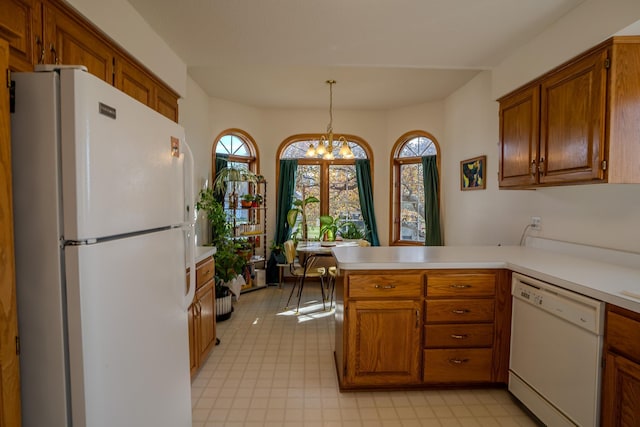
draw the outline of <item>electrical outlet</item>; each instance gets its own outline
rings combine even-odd
[[[532,230],[540,230],[541,228],[541,217],[536,216],[532,216],[531,219],[530,225]]]

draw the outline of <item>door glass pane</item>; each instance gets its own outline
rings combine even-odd
[[[306,200],[307,197],[314,196],[320,200],[320,165],[298,165],[296,175],[296,183],[294,195],[294,199]],[[306,208],[308,239],[318,239],[319,233],[319,227],[320,203],[310,203]],[[302,215],[298,215],[298,219],[296,224],[293,229],[293,232],[301,228]],[[298,238],[303,237],[299,233]]]
[[[354,223],[359,229],[364,230],[364,223],[362,217],[360,204],[355,165],[331,165],[329,168],[329,214],[341,222],[349,221]]]
[[[424,193],[422,163],[414,163],[412,164],[405,164],[400,166],[401,177],[400,180],[401,198],[400,205],[400,239],[406,241],[423,242],[425,238],[425,225],[424,214],[425,210],[424,201]]]

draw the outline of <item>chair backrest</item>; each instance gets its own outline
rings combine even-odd
[[[292,240],[288,240],[284,242],[284,251],[287,263],[289,264],[293,264],[295,262],[295,258],[296,252],[295,246]]]
[[[359,239],[358,241],[358,245],[361,247],[366,247],[371,246],[370,242],[364,239]]]

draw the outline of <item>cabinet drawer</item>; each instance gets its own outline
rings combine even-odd
[[[422,296],[423,282],[422,275],[416,274],[414,275],[354,275],[348,276],[349,289],[348,294],[350,298],[392,298],[396,297],[407,298],[419,298]]]
[[[200,288],[200,287],[206,283],[214,277],[214,262],[213,258],[207,258],[206,260],[202,261],[196,265],[196,289]]]
[[[609,346],[640,363],[640,322],[617,313],[609,311],[607,314],[606,341]]]
[[[479,382],[491,382],[492,349],[430,349],[424,351],[424,371],[423,378],[424,382],[433,383],[456,383]]]
[[[477,296],[493,296],[495,293],[495,274],[491,273],[430,273],[427,278],[427,297],[454,297]]]
[[[460,299],[456,300],[426,300],[426,322],[492,322],[494,319],[494,299]]]
[[[446,324],[444,325],[426,325],[424,328],[424,340],[426,348],[447,348],[478,347],[491,347],[493,340],[493,324]]]

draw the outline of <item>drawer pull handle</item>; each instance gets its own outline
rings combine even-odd
[[[377,289],[393,289],[397,287],[394,285],[386,285],[382,286],[377,284],[374,287]]]
[[[470,310],[464,309],[455,309],[451,311],[456,314],[466,314],[470,312]]]
[[[457,289],[462,289],[471,288],[472,286],[473,285],[465,284],[452,284],[451,283],[450,288]]]
[[[448,360],[450,364],[455,365],[461,365],[468,362],[470,360],[466,358],[464,359],[462,359],[453,358]]]
[[[451,334],[450,337],[454,339],[467,339],[468,337],[468,335],[466,334]]]

